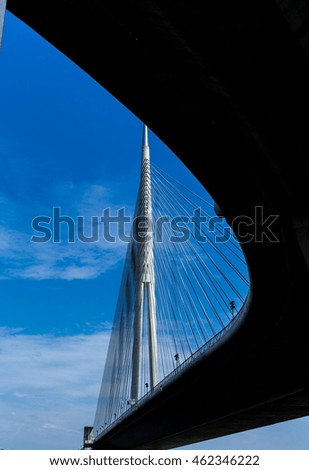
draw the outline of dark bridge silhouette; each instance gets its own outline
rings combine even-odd
[[[299,0],[251,0],[204,2],[191,1],[135,0],[28,0],[8,0],[8,9],[34,29],[93,77],[151,128],[191,170],[213,196],[229,222],[239,215],[254,217],[255,206],[263,206],[265,219],[273,213],[280,216],[272,228],[279,242],[273,243],[265,237],[261,243],[253,239],[243,245],[250,271],[252,289],[246,317],[239,329],[211,354],[183,372],[116,427],[93,445],[98,449],[165,449],[307,415],[309,408],[309,347],[308,270],[309,92],[309,6]],[[255,235],[261,235],[262,224],[247,227]]]

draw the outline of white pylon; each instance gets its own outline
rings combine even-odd
[[[132,362],[132,370],[131,399],[136,400],[140,397],[141,381],[142,341],[144,304],[146,308],[148,321],[149,371],[150,375],[149,380],[150,389],[156,385],[158,380],[158,360],[157,343],[156,320],[155,283],[153,249],[152,214],[151,180],[150,169],[150,154],[148,142],[148,129],[144,125],[142,149],[141,176],[138,204],[137,219],[137,226],[139,222],[143,225],[142,236],[138,233],[138,227],[135,231],[137,246],[136,267],[137,271],[134,315],[134,336]]]

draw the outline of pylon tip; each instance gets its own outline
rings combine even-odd
[[[148,128],[145,124],[144,126],[143,131],[143,146],[148,146]]]

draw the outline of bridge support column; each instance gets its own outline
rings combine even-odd
[[[151,178],[150,169],[150,155],[148,143],[148,133],[146,125],[144,129],[142,152],[141,179],[140,185],[137,217],[141,219],[144,225],[142,238],[137,233],[137,285],[135,297],[134,338],[132,362],[131,400],[138,400],[141,388],[141,372],[143,329],[143,322],[144,306],[146,306],[147,311],[148,327],[149,371],[149,381],[150,389],[154,387],[158,381],[158,359],[157,344],[156,321],[156,308],[154,284],[155,280],[154,271],[152,220]]]
[[[157,384],[158,380],[158,356],[157,345],[156,322],[156,316],[154,288],[153,284],[149,283],[145,283],[147,291],[148,317],[148,330],[149,352],[150,381],[150,387],[151,389]]]
[[[132,366],[131,400],[138,400],[140,391],[141,373],[142,344],[143,315],[144,288],[143,284],[142,282],[138,289],[136,296],[134,318],[134,341],[133,345]]]

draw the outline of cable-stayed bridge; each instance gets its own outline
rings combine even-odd
[[[151,164],[147,128],[145,125],[142,149],[140,185],[131,235],[109,347],[92,435],[94,442],[101,442],[113,429],[152,397],[159,394],[168,382],[220,344],[226,335],[240,323],[243,313],[242,308],[248,294],[249,283],[246,263],[241,249],[233,233],[213,209],[213,204],[155,166]]]
[[[264,216],[253,225],[244,225],[252,237],[242,245],[250,273],[250,293],[242,307],[242,321],[207,355],[171,377],[159,393],[154,390],[120,421],[95,444],[94,448],[168,448],[308,415],[309,392],[308,237],[309,73],[309,14],[308,3],[301,0],[241,0],[237,2],[226,0],[215,2],[143,0],[45,0],[7,0],[8,9],[29,25],[88,73],[134,113],[182,160],[218,203],[229,225],[238,217],[245,223],[255,218],[256,207],[263,207]],[[273,227],[278,243],[261,236],[266,219],[273,214],[279,216]],[[155,288],[160,281],[155,278]]]

